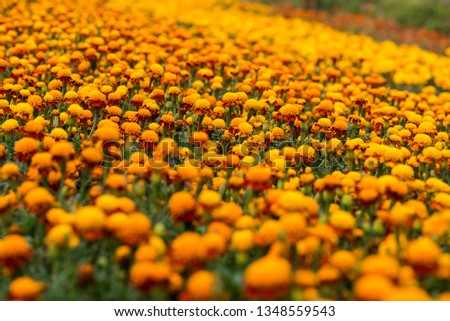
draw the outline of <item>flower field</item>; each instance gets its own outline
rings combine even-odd
[[[0,38],[0,299],[8,300],[450,300],[450,47],[445,57],[410,45],[399,45],[389,41],[377,42],[370,37],[337,31],[323,24],[279,15],[268,6],[235,1],[126,1],[122,0],[38,1],[6,0],[1,2]]]

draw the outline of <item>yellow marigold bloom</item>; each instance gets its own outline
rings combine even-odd
[[[202,270],[196,272],[190,276],[187,282],[186,287],[186,299],[193,300],[211,300],[216,299],[218,295],[220,290],[220,283],[217,275],[211,272]]]
[[[266,256],[251,263],[247,268],[244,274],[244,285],[246,297],[250,299],[269,300],[273,300],[285,296],[291,281],[291,267],[289,262],[285,259],[277,257],[272,257]],[[277,273],[272,273],[273,271],[277,271]]]
[[[19,123],[14,119],[8,119],[2,123],[1,128],[4,132],[11,132],[18,128],[19,127]]]
[[[299,213],[304,215],[309,216],[316,214],[319,210],[319,206],[316,200],[311,197],[305,196],[301,192],[297,191],[286,191],[281,193],[279,197],[275,202],[275,206],[271,206],[274,213],[280,216],[290,213]]]
[[[213,219],[218,220],[220,220],[232,225],[233,224],[242,216],[243,212],[240,206],[234,203],[229,202],[231,203],[224,203],[219,207],[213,210],[212,215]]]
[[[65,224],[61,224],[53,227],[49,230],[44,240],[44,242],[47,247],[63,247],[74,248],[79,245],[79,240],[78,236],[74,232],[72,226]]]
[[[345,211],[336,211],[331,214],[330,221],[330,225],[336,228],[343,230],[350,230],[354,228],[356,224],[356,220],[354,216],[350,213]]]
[[[405,256],[408,262],[415,268],[417,272],[421,273],[425,273],[431,270],[431,271],[436,267],[438,259],[441,253],[441,249],[431,238],[423,237],[418,239],[411,241],[405,252]]]
[[[248,251],[252,249],[254,245],[254,232],[249,229],[245,229],[236,231],[232,234],[231,243],[231,248],[238,251]]]
[[[147,291],[156,286],[160,285],[164,285],[167,283],[171,273],[171,270],[169,265],[165,263],[161,263],[151,262],[143,261],[145,262],[138,262],[133,265],[130,270],[130,280],[134,286],[142,291]]]
[[[247,99],[244,105],[244,109],[247,111],[252,110],[256,112],[261,111],[264,107],[264,105],[259,101],[255,99]]]
[[[238,98],[237,93],[232,92],[228,92],[224,94],[222,98],[223,105],[226,107],[231,107],[235,106]]]
[[[318,123],[319,126],[324,129],[329,129],[332,125],[331,120],[330,120],[327,118],[320,118],[317,123]]]
[[[419,160],[429,163],[433,162],[434,161],[439,161],[442,157],[442,152],[440,151],[435,147],[427,147],[421,152],[423,153],[419,156]]]
[[[10,300],[31,301],[38,300],[42,292],[44,291],[45,287],[44,283],[36,281],[29,277],[23,276],[25,277],[19,277],[15,279],[11,282],[9,286],[8,297]]]
[[[157,133],[155,131],[151,130],[147,130],[143,131],[140,137],[140,140],[147,143],[151,143],[155,144],[159,142],[159,137]]]
[[[285,137],[284,132],[284,130],[278,127],[273,127],[271,131],[270,137],[272,140],[283,139]]]
[[[60,141],[58,142],[57,142],[51,147],[50,152],[53,156],[53,158],[57,160],[64,159],[68,159],[75,155],[75,150],[72,144],[66,141]]]
[[[94,108],[102,108],[106,106],[106,95],[102,93],[98,90],[93,90],[88,93],[87,98],[90,106]]]
[[[161,65],[154,63],[155,64],[151,64],[149,69],[150,73],[150,76],[153,78],[160,78],[162,77],[164,73],[164,69]]]
[[[20,139],[15,143],[14,150],[16,154],[16,158],[20,161],[25,161],[29,158],[27,157],[38,151],[39,147],[39,142],[33,139],[28,137],[25,137]]]
[[[17,178],[20,174],[20,171],[19,166],[13,163],[6,163],[8,164],[4,164],[0,169],[0,177],[5,180]]]
[[[220,205],[222,200],[220,195],[218,192],[210,190],[203,190],[200,194],[198,198],[198,203],[202,206],[207,210],[211,210],[215,208]]]
[[[55,197],[46,189],[42,187],[38,187],[31,190],[25,195],[24,200],[25,205],[28,210],[37,214],[41,214],[45,213],[49,209],[50,209],[52,205],[55,201]]]
[[[416,135],[415,134],[414,141],[418,146],[422,148],[430,146],[432,144],[432,140],[430,136],[426,134],[422,134],[420,133]]]
[[[81,118],[83,114],[84,110],[83,109],[80,105],[76,104],[72,104],[68,107],[67,112],[67,114],[72,118]]]
[[[408,165],[404,164],[398,164],[392,168],[392,170],[391,174],[403,180],[408,180],[413,179],[414,175],[414,171],[412,167]]]
[[[436,194],[435,195],[431,201],[431,205],[430,203],[431,208],[439,210],[450,209],[450,195],[446,193],[441,192]]]
[[[226,125],[225,121],[222,119],[218,118],[213,120],[212,124],[215,128],[220,130],[221,129],[225,129]]]
[[[284,120],[288,122],[292,122],[295,121],[295,120],[300,113],[300,109],[298,105],[288,104],[287,104],[282,107],[281,107],[279,111],[283,117]]]
[[[7,109],[9,107],[9,103],[8,100],[4,99],[0,99],[0,110],[5,109]]]
[[[34,110],[32,106],[30,104],[26,103],[18,103],[20,104],[10,106],[11,110],[15,115],[17,117],[25,119],[29,119],[32,118]]]
[[[181,191],[173,194],[170,199],[168,205],[170,214],[171,214],[175,221],[191,221],[195,218],[196,214],[196,202],[194,198],[190,192]]]
[[[99,128],[94,132],[94,136],[98,139],[102,141],[116,141],[119,139],[120,135],[119,131],[115,128],[109,126],[106,126]]]
[[[194,104],[194,110],[197,114],[201,115],[205,114],[209,114],[211,107],[211,103],[206,99],[201,98],[201,99],[196,100]]]
[[[119,202],[118,198],[114,195],[108,194],[103,194],[105,195],[100,195],[95,201],[95,206],[99,208],[105,212],[106,214],[111,213],[112,213],[117,210],[119,206]]]
[[[246,137],[250,136],[253,132],[253,126],[246,122],[241,122],[238,127],[239,133],[237,134],[241,137]]]
[[[68,136],[68,134],[64,129],[60,128],[55,128],[50,132],[50,136],[54,138],[56,140],[67,140]]]
[[[96,207],[92,206],[86,206],[78,209],[78,210],[75,214],[75,221],[74,223],[76,228],[86,240],[96,240],[102,238],[104,233],[104,229],[106,226],[106,218],[104,212],[100,209]]]

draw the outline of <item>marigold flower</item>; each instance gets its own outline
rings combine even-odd
[[[19,123],[14,119],[8,119],[2,123],[1,128],[4,132],[8,132],[6,133],[12,132],[19,127]]]
[[[441,253],[440,247],[431,239],[426,237],[423,237],[418,239],[411,241],[405,252],[405,256],[407,260],[415,269],[419,273],[426,273],[433,270],[437,265],[438,258]]]
[[[244,252],[252,249],[254,245],[254,232],[249,229],[245,229],[236,231],[232,234],[231,243],[231,248],[235,250]]]
[[[134,286],[143,291],[148,291],[153,287],[167,284],[168,280],[170,276],[171,270],[168,264],[164,263],[149,262],[146,261],[142,262],[138,262],[133,265],[130,270],[130,279]]]
[[[188,280],[186,285],[187,297],[191,300],[212,300],[218,296],[220,289],[220,283],[218,277],[214,273],[207,271],[201,270],[203,271],[198,271],[191,275]]]
[[[202,241],[202,237],[198,234],[191,232],[185,232],[173,240],[171,244],[171,248],[170,255],[172,260],[174,264],[179,265],[186,267],[192,267],[197,265],[201,262],[206,258],[206,252]]]
[[[31,301],[38,300],[40,296],[40,294],[44,291],[45,287],[44,283],[36,281],[29,277],[23,276],[25,277],[18,277],[12,281],[9,287],[8,296],[9,300]]]
[[[63,247],[73,248],[78,246],[79,242],[79,238],[74,232],[72,226],[65,224],[61,224],[53,227],[49,230],[44,240],[44,242],[47,247],[58,247],[65,248]]]
[[[50,209],[55,200],[54,196],[46,189],[42,187],[37,187],[27,192],[24,198],[24,203],[27,209],[32,212],[37,214],[41,214],[45,213],[49,209]]]
[[[92,206],[86,206],[78,209],[78,210],[75,214],[75,222],[74,222],[76,229],[85,239],[90,241],[97,240],[102,238],[104,234],[104,230],[106,222],[106,218],[104,212],[100,209],[96,207]]]
[[[271,300],[283,297],[287,292],[290,283],[291,275],[291,268],[289,262],[283,258],[275,257],[268,257],[266,256],[251,263],[247,268],[244,275],[244,284],[246,296],[250,299],[260,299]],[[279,272],[275,274],[270,272],[275,270]]]
[[[23,264],[27,262],[31,257],[33,252],[31,247],[25,238],[19,235],[12,234],[6,236],[0,240],[0,264],[10,269],[14,269]]]
[[[172,195],[168,203],[169,211],[176,222],[177,221],[191,221],[195,218],[196,212],[196,203],[191,193],[182,191],[181,192],[177,192]]]
[[[245,177],[246,184],[256,191],[261,191],[270,188],[272,184],[272,175],[270,169],[265,167],[259,167],[253,167],[249,168],[246,172]]]
[[[39,142],[33,139],[28,137],[24,137],[17,141],[16,142],[14,148],[15,153],[16,157],[19,161],[24,162],[31,158],[31,157],[34,153],[38,151],[39,147]]]
[[[57,142],[51,147],[50,152],[55,160],[69,159],[73,157],[75,154],[75,150],[72,144],[66,141],[60,141],[58,142]]]
[[[162,77],[164,73],[164,70],[162,66],[158,64],[154,63],[156,64],[152,64],[149,69],[151,78],[155,78],[158,79]]]
[[[381,300],[392,290],[394,286],[390,279],[384,276],[378,275],[366,275],[359,278],[356,282],[354,287],[355,297],[358,300],[369,300],[367,301]]]
[[[215,208],[221,204],[221,198],[220,194],[215,191],[209,190],[205,190],[200,193],[200,194],[198,198],[198,201],[201,206],[206,210],[211,210]]]

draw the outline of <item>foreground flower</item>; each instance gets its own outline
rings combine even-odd
[[[284,297],[287,293],[290,282],[291,274],[289,262],[283,258],[267,256],[269,257],[264,257],[250,264],[246,270],[244,276],[244,284],[246,296],[250,299],[257,299],[272,300]],[[278,271],[275,275],[273,271]]]
[[[42,292],[44,291],[45,287],[44,283],[36,281],[29,277],[21,277],[14,279],[11,283],[9,287],[9,300],[31,301],[38,300]]]

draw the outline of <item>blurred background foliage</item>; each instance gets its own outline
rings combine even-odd
[[[310,10],[339,11],[368,15],[380,19],[386,19],[395,21],[403,27],[426,28],[450,36],[450,0],[352,0],[344,0],[340,1],[332,0],[261,0],[262,3],[290,5],[294,7]]]

